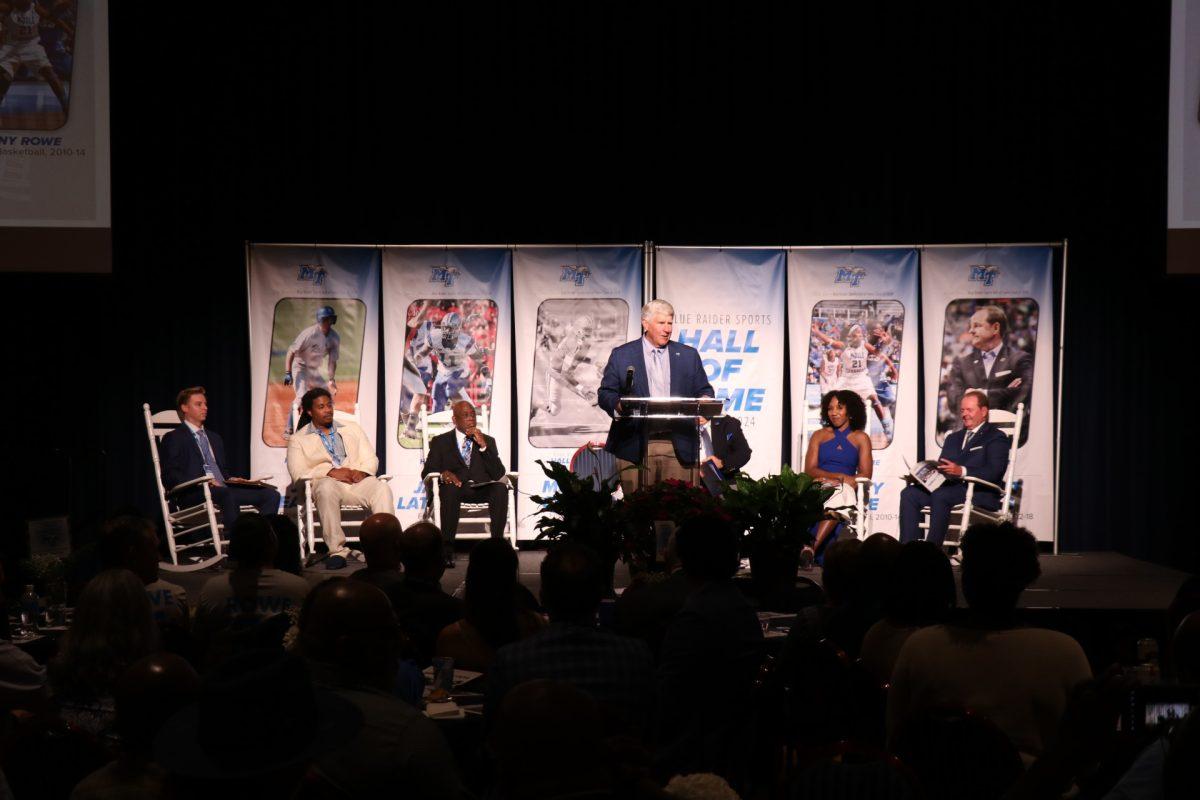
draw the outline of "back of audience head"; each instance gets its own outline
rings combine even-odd
[[[158,646],[158,633],[142,581],[129,570],[114,569],[101,572],[85,586],[78,599],[72,626],[64,636],[58,654],[51,665],[51,675],[58,694],[67,696],[92,697],[109,694],[117,677],[131,664],[156,650]]]
[[[471,551],[465,580],[465,619],[477,630],[488,645],[497,648],[519,638],[517,590],[518,580],[518,557],[508,542],[500,538],[491,538],[478,543]]]
[[[604,758],[602,717],[596,703],[590,695],[566,683],[547,680],[534,680],[516,686],[505,694],[487,743],[496,760],[499,788],[505,797],[534,799],[612,791],[612,777]],[[530,758],[531,751],[538,754],[536,758]]]
[[[1040,576],[1039,559],[1036,539],[1029,532],[1010,523],[999,524],[979,524],[971,526],[964,534],[961,542],[962,558],[961,580],[964,597],[972,611],[986,615],[1009,615],[1014,611],[1022,591]]]
[[[1171,736],[1171,743],[1163,767],[1163,786],[1162,797],[1166,800],[1193,800],[1200,795],[1200,713],[1193,711],[1177,726]]]
[[[150,753],[155,734],[169,718],[182,708],[195,700],[201,685],[200,677],[189,663],[177,654],[157,653],[145,657],[132,664],[116,681],[113,693],[116,710],[116,732],[120,735],[123,749],[128,753]]]
[[[277,540],[271,524],[260,514],[242,513],[235,522],[229,540],[228,556],[236,562],[238,569],[265,569],[273,566],[277,552]]]
[[[145,584],[153,583],[158,577],[159,552],[157,531],[153,523],[141,516],[126,514],[109,519],[102,527],[98,545],[102,569],[129,569]]]
[[[599,558],[594,551],[583,545],[567,542],[555,546],[541,563],[541,600],[552,622],[566,622],[589,626],[593,625],[604,591],[604,584]]]
[[[869,605],[872,611],[878,611],[882,605],[889,580],[895,572],[895,566],[902,547],[898,540],[885,533],[875,533],[864,540],[859,552],[861,599],[864,604]]]
[[[894,565],[894,570],[888,582],[887,617],[894,625],[921,626],[944,621],[949,613],[957,604],[957,593],[950,561],[938,545],[924,540],[915,540],[903,545]]]
[[[400,651],[401,638],[389,600],[382,590],[368,582],[335,578],[321,583],[309,593],[301,610],[299,625],[301,653],[309,659],[335,668],[339,679],[348,684],[362,684],[384,689],[393,688]]]
[[[276,568],[297,575],[302,575],[302,568],[299,544],[299,531],[295,523],[288,516],[281,514],[272,514],[265,517],[275,535],[276,547],[276,552],[273,563]]]
[[[689,579],[707,583],[731,579],[738,571],[740,559],[738,538],[730,522],[723,516],[711,513],[695,516],[678,527],[675,534],[677,555],[682,568]]]
[[[404,530],[400,537],[400,557],[403,564],[406,576],[434,582],[439,581],[445,570],[445,563],[441,530],[434,524],[426,521],[415,523]]]
[[[401,525],[395,515],[390,513],[374,513],[361,523],[359,534],[360,538],[360,546],[369,569],[376,570],[397,570],[401,562]]]
[[[835,541],[825,550],[822,573],[822,586],[830,604],[834,606],[845,606],[856,602],[860,585],[862,542],[855,540]]]

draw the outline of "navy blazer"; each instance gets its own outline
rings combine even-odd
[[[635,463],[640,462],[642,422],[616,416],[615,409],[623,391],[627,369],[631,366],[635,369],[632,396],[643,397],[651,396],[643,351],[643,336],[614,348],[609,356],[598,393],[598,405],[613,417],[604,449],[620,458]],[[670,395],[676,398],[714,397],[715,393],[706,376],[699,353],[694,347],[669,340],[667,347],[670,360]],[[677,459],[686,464],[695,464],[698,456],[694,423],[672,423],[672,441]]]
[[[430,439],[430,447],[422,471],[422,479],[432,473],[452,472],[461,480],[465,482],[469,479],[478,482],[490,480],[498,480],[507,473],[499,457],[495,439],[487,434],[483,434],[488,449],[481,451],[472,443],[472,460],[469,468],[464,461],[461,453],[458,449],[456,431],[452,429]]]
[[[203,461],[196,438],[186,424],[180,424],[177,428],[164,435],[159,446],[160,463],[164,487],[168,491],[182,483],[205,475]],[[213,430],[204,428],[217,464],[223,475],[229,476],[225,458],[225,452],[222,438]]]
[[[1034,360],[1030,355],[1007,344],[1002,344],[989,378],[984,366],[982,356],[978,351],[972,350],[954,361],[952,367],[947,388],[947,401],[951,411],[957,414],[962,397],[969,388],[983,389],[987,392],[989,408],[1015,413],[1018,403],[1026,404],[1026,419],[1028,417],[1033,377]],[[1028,424],[1022,425],[1021,445],[1028,439]],[[1022,381],[1018,387],[1010,389],[1008,385],[1018,378]]]
[[[714,455],[721,460],[723,465],[722,472],[727,475],[745,466],[751,458],[752,451],[743,433],[740,421],[736,417],[726,416],[712,419],[710,424]]]
[[[980,478],[998,485],[1003,485],[1012,440],[999,428],[989,422],[981,427],[977,435],[973,436],[966,452],[961,449],[966,429],[961,429],[948,435],[944,442],[941,457],[962,466],[967,470],[968,476]],[[998,497],[997,492],[987,487],[976,485],[976,491],[989,493]],[[956,480],[947,476],[949,480]]]

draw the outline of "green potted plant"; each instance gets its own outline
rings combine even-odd
[[[608,567],[607,572],[610,590],[613,569],[618,558],[623,556],[625,549],[624,526],[613,500],[613,494],[619,479],[615,477],[595,484],[591,478],[582,478],[561,463],[536,461],[547,477],[557,482],[557,490],[553,495],[532,497],[533,501],[539,504],[542,512],[535,526],[538,531],[537,540],[567,540],[588,546],[596,552]]]
[[[804,473],[795,472],[786,464],[780,473],[756,480],[739,474],[732,483],[732,490],[724,493],[722,497],[725,507],[740,528],[747,532],[746,543],[751,563],[751,573],[760,596],[774,593],[781,584],[794,585],[802,548],[811,541],[810,530],[824,515],[824,503],[834,490]]]

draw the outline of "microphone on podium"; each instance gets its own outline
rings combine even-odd
[[[627,367],[624,386],[622,394],[629,395],[633,390],[633,386],[635,369],[633,366]]]

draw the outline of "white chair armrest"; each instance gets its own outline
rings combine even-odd
[[[209,483],[213,481],[213,476],[205,475],[182,483],[166,491],[168,495],[173,495],[182,491],[200,486],[205,483]]]
[[[1004,488],[996,484],[977,477],[967,475],[962,478],[963,481],[974,484],[990,488],[1002,493],[1004,492]]]
[[[385,482],[392,480],[393,476],[389,474],[376,475],[378,480]]]

